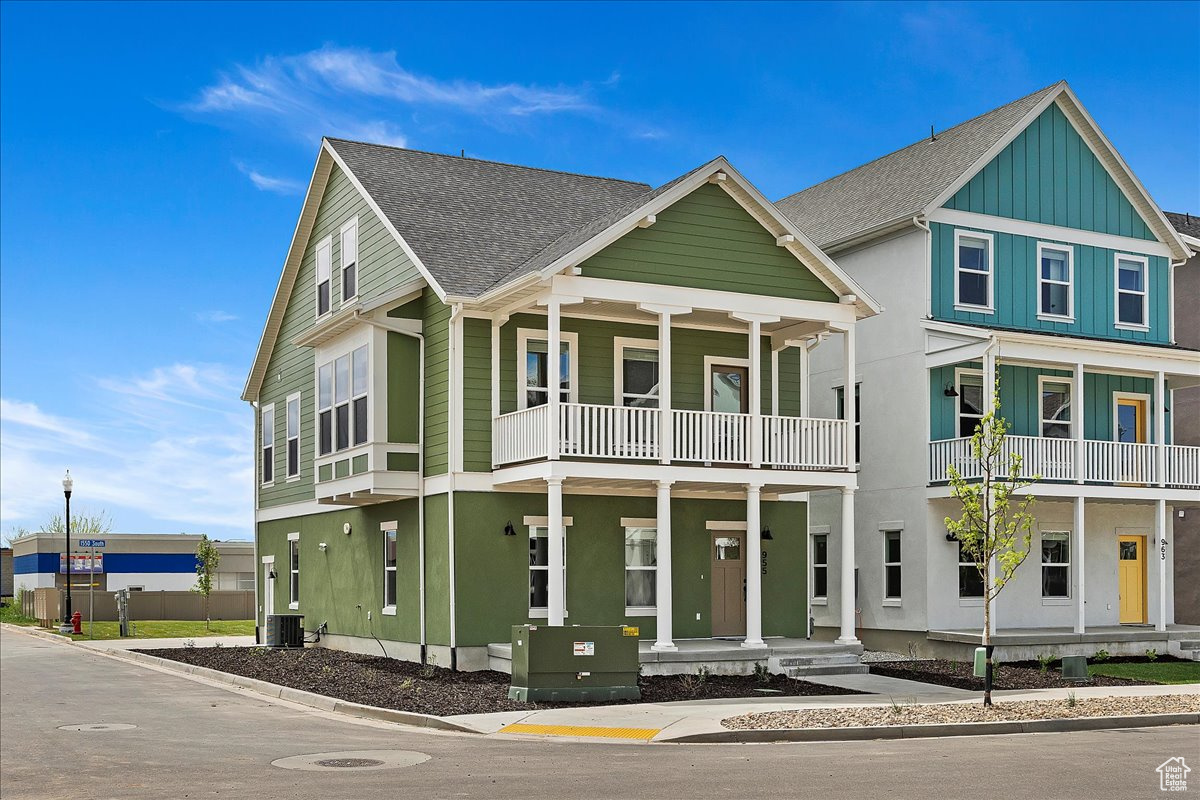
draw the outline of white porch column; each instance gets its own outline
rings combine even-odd
[[[563,478],[552,477],[547,479],[548,497],[548,603],[547,624],[551,626],[563,626],[565,622],[565,536],[562,505]]]
[[[771,395],[770,414],[773,416],[779,416],[779,377],[780,355],[783,349],[772,346],[771,353]]]
[[[494,316],[491,323],[491,356],[492,360],[491,375],[491,413],[493,419],[501,415],[501,355],[500,340],[502,327],[507,320],[507,316]]]
[[[1153,401],[1154,434],[1155,450],[1155,470],[1157,485],[1164,488],[1166,484],[1166,453],[1165,449],[1166,427],[1165,422],[1166,394],[1165,375],[1164,371],[1158,371],[1155,376],[1155,385]]]
[[[657,554],[656,587],[656,640],[652,647],[653,651],[674,651],[678,649],[673,642],[672,566],[671,489],[672,481],[660,481],[656,483],[657,495],[657,535],[656,550]]]
[[[810,347],[807,340],[799,347],[800,367],[800,375],[799,417],[810,417],[810,393],[809,389],[810,353]]]
[[[1077,483],[1082,484],[1086,479],[1086,448],[1084,436],[1084,428],[1085,424],[1084,415],[1084,367],[1082,362],[1077,362],[1074,367],[1070,414],[1073,436],[1075,441],[1074,460],[1074,476]]]
[[[560,432],[561,378],[561,355],[560,302],[551,296],[547,303],[547,346],[548,351],[547,362],[548,445],[548,459],[553,460],[559,459]]]
[[[757,468],[761,466],[763,451],[762,445],[761,382],[761,323],[757,318],[749,321],[749,394],[750,456],[751,468]]]
[[[855,634],[855,542],[854,488],[841,488],[842,503],[841,516],[841,559],[840,614],[840,634],[836,642],[842,644],[858,644]]]
[[[855,326],[850,323],[843,335],[843,351],[845,371],[845,379],[843,393],[843,416],[846,422],[845,449],[847,468],[852,471],[858,466],[855,456],[855,436],[857,409],[855,401],[856,391],[856,351]],[[853,634],[853,626],[851,626],[851,637]]]
[[[1076,620],[1074,632],[1081,634],[1085,632],[1086,601],[1085,582],[1086,571],[1085,558],[1085,499],[1081,496],[1074,499],[1074,541],[1072,547],[1071,568],[1075,575],[1076,593]]]
[[[1155,629],[1160,632],[1166,631],[1167,619],[1167,527],[1166,504],[1165,499],[1157,499],[1156,504],[1155,526],[1156,538],[1155,556],[1158,563],[1158,611]]]
[[[670,464],[673,457],[673,447],[671,359],[672,342],[671,337],[671,311],[664,310],[659,313],[659,390],[660,425],[659,437],[660,463]],[[659,494],[660,546],[662,527],[662,483],[659,483]],[[669,482],[667,488],[667,540],[669,548],[670,529],[669,514]],[[668,598],[667,605],[667,643],[670,644],[670,602]],[[663,641],[660,626],[659,643]],[[668,585],[669,589],[669,554],[668,556]]]
[[[763,647],[764,643],[762,638],[761,543],[761,525],[760,502],[761,486],[749,483],[746,488],[747,507],[746,512],[747,538],[746,569],[746,635],[742,647]]]

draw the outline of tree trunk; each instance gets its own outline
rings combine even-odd
[[[992,642],[990,630],[991,596],[985,591],[984,616],[984,625],[982,639],[985,650],[984,702],[985,707],[992,706],[993,670],[993,656],[994,646]]]

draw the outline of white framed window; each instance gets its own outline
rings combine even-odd
[[[860,399],[861,393],[861,383],[856,383],[854,400],[856,413],[854,429],[854,455],[856,464],[861,463],[860,438],[862,419]],[[845,387],[839,387],[834,388],[835,396],[835,418],[842,420],[846,419],[845,394]]]
[[[548,612],[549,580],[549,543],[548,528],[544,525],[529,525],[529,614],[531,618],[546,617]],[[562,571],[564,584],[564,598],[566,595],[566,576],[567,542],[564,534]]]
[[[390,609],[394,610],[397,604],[397,531],[394,527],[383,531],[384,552],[383,556],[384,566],[384,595],[383,600],[384,610]]]
[[[1041,416],[1040,429],[1042,437],[1064,439],[1071,438],[1071,381],[1039,376],[1040,412]]]
[[[657,340],[636,339],[616,336],[614,342],[614,403],[619,406],[653,408],[659,407],[659,345]]]
[[[1042,598],[1047,599],[1069,599],[1071,595],[1070,588],[1070,531],[1041,531],[1042,567]]]
[[[286,405],[286,475],[288,479],[298,478],[300,474],[300,458],[299,447],[300,425],[300,409],[301,397],[300,392],[287,396]]]
[[[524,409],[546,404],[548,400],[548,386],[551,367],[548,351],[548,342],[545,331],[518,329],[518,409]],[[573,332],[561,332],[560,337],[560,351],[558,377],[561,402],[575,402],[577,395],[577,367],[578,335]]]
[[[657,605],[657,527],[634,525],[625,525],[624,530],[625,574],[625,599],[626,613],[630,615],[654,613]]]
[[[828,532],[814,532],[810,535],[811,541],[811,592],[813,601],[818,604],[826,604],[828,596],[828,574],[829,558],[828,544],[829,536]]]
[[[958,565],[959,595],[960,599],[981,599],[984,595],[984,581],[972,554],[968,552],[963,542],[958,541]]]
[[[289,609],[295,610],[299,608],[300,564],[299,532],[288,534],[289,568]]]
[[[1050,321],[1070,322],[1074,320],[1073,259],[1073,246],[1038,242],[1037,248],[1038,268],[1038,318]]]
[[[956,373],[956,390],[958,395],[956,399],[956,412],[957,434],[960,438],[972,437],[986,412],[984,405],[983,378],[980,371],[958,369]]]
[[[332,258],[332,241],[328,236],[317,245],[315,254],[316,262],[315,278],[316,290],[315,311],[318,319],[331,311],[331,280]]]
[[[357,279],[358,275],[358,220],[356,216],[342,227],[340,233],[340,240],[342,303],[344,304],[358,295]]]
[[[322,456],[368,442],[368,419],[370,375],[368,345],[363,345],[318,367],[317,415],[318,421],[318,455]]]
[[[883,535],[883,553],[884,587],[883,596],[885,605],[899,605],[902,595],[901,536],[901,530],[884,530]]]
[[[992,234],[971,231],[955,230],[955,309],[979,313],[993,313],[993,262],[994,244]]]
[[[274,403],[262,407],[260,414],[261,442],[261,483],[265,486],[272,485],[274,476]]]
[[[1148,259],[1143,256],[1116,254],[1114,265],[1114,291],[1115,327],[1121,329],[1148,330]]]

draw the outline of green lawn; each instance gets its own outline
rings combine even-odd
[[[1179,662],[1109,663],[1092,664],[1088,667],[1090,674],[1147,681],[1164,684],[1200,683],[1200,662]]]
[[[146,639],[169,638],[197,638],[211,636],[253,635],[255,631],[255,620],[213,620],[207,630],[204,621],[133,621],[134,636],[128,638]],[[95,622],[89,637],[89,624],[85,618],[82,625],[83,634],[71,636],[74,640],[101,639],[119,639],[118,622]]]
[[[19,608],[12,604],[7,604],[0,608],[0,622],[3,622],[18,625],[30,626],[36,624],[36,620],[22,615]]]

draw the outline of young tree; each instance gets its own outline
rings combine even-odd
[[[109,533],[112,529],[112,518],[104,509],[97,512],[82,511],[71,515],[71,529],[72,537],[93,538]],[[47,533],[65,534],[66,530],[64,517],[60,514],[54,514],[39,531]]]
[[[214,543],[206,534],[202,534],[196,550],[196,566],[197,582],[193,590],[201,594],[204,599],[204,606],[206,630],[210,630],[209,605],[209,598],[213,588],[213,579],[220,561],[220,554]]]
[[[971,439],[971,452],[979,471],[979,479],[964,478],[954,464],[947,468],[952,495],[962,503],[962,515],[959,519],[945,518],[946,529],[961,545],[963,553],[973,562],[982,579],[984,618],[982,637],[986,659],[984,705],[990,707],[993,678],[993,645],[991,635],[992,603],[1028,556],[1035,520],[1032,510],[1035,501],[1032,495],[1016,498],[1019,493],[1033,482],[1020,480],[1022,457],[1004,447],[1008,425],[999,414],[999,402],[982,418]]]

